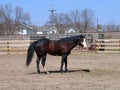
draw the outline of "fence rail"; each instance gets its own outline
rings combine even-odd
[[[17,55],[21,54],[26,55],[27,53],[28,46],[31,45],[29,44],[35,40],[0,40],[0,55],[12,55],[16,54]]]
[[[0,40],[0,55],[5,55],[20,54],[27,54],[27,51],[28,47],[32,41],[30,40]],[[95,44],[96,48],[96,52],[99,53],[120,53],[120,39],[96,39]]]
[[[97,39],[95,43],[96,45],[96,52],[101,53],[120,53],[120,39]]]
[[[26,54],[27,52],[28,46],[29,46],[31,41],[29,40],[0,40],[0,54],[5,54],[9,55],[16,54]]]

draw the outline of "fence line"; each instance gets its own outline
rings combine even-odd
[[[101,53],[120,53],[120,39],[96,39],[95,46],[96,44],[96,52]]]
[[[29,43],[33,41],[30,40],[0,40],[0,56],[1,54],[4,55],[21,54],[27,54],[27,50],[29,45],[31,44]],[[96,52],[99,53],[120,53],[120,39],[96,39],[95,44],[96,48]]]
[[[31,45],[29,44],[35,40],[0,40],[0,55],[16,55],[14,54],[18,55],[21,54],[22,55],[26,55],[27,53],[28,46]],[[78,47],[77,48],[78,50]]]
[[[28,46],[29,46],[31,41],[29,40],[0,40],[0,54],[5,55],[19,54],[26,54],[27,52]]]

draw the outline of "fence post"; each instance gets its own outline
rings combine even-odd
[[[9,56],[9,42],[7,40],[7,53]]]
[[[95,40],[94,45],[95,51],[97,54],[97,48],[96,50],[97,47],[96,42],[97,44],[97,39],[93,39]]]

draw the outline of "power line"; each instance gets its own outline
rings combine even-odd
[[[53,22],[54,12],[56,11],[53,7],[53,6],[52,4],[52,8],[49,10],[51,14],[51,28],[53,31]],[[50,40],[50,28],[49,31],[48,37]]]

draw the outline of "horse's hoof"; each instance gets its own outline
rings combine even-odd
[[[40,71],[37,71],[37,74],[40,74]]]
[[[45,72],[45,74],[49,74],[49,72]]]
[[[65,72],[70,72],[67,70],[65,70]]]

